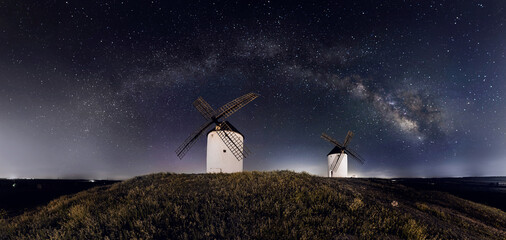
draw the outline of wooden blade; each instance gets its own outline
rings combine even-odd
[[[195,131],[179,146],[175,152],[181,160],[184,156],[199,138],[203,135],[202,133],[214,122],[210,121],[209,121],[205,123],[205,124],[201,126]]]
[[[354,151],[350,149],[346,149],[345,152],[352,157],[358,161],[362,164],[366,163],[365,162],[365,161],[359,154]]]
[[[341,144],[336,140],[332,138],[328,135],[324,133],[322,133],[321,138],[326,140],[341,148],[343,148]]]
[[[344,147],[346,147],[349,143],[354,135],[355,134],[351,131],[348,131],[348,132],[344,141],[343,146]]]
[[[210,120],[214,115],[214,111],[210,105],[201,97],[198,98],[198,99],[193,102],[193,104],[198,111],[203,115],[206,120]]]
[[[237,134],[232,134],[232,130],[227,123],[223,122],[219,124],[219,125],[216,132],[217,132],[219,136],[232,153],[236,158],[239,162],[240,161],[245,158],[246,158],[249,153],[249,149],[248,152],[244,151],[243,148],[244,150],[243,142]]]
[[[331,165],[331,169],[333,172],[336,168],[336,167],[340,166],[341,163],[344,157],[344,149],[337,157],[333,162]]]
[[[254,93],[249,93],[235,99],[228,103],[224,105],[216,111],[217,114],[216,118],[222,120],[226,119],[228,117],[234,113],[259,96],[258,94]]]

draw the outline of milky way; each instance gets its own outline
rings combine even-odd
[[[204,120],[191,104],[200,95],[216,108],[245,93],[254,92],[262,95],[229,119],[245,136],[245,144],[255,153],[245,160],[245,170],[288,169],[322,175],[326,173],[326,155],[333,147],[318,137],[323,131],[341,141],[349,130],[356,132],[350,146],[367,160],[365,166],[351,162],[350,172],[361,177],[506,175],[506,104],[503,96],[506,89],[505,28],[506,18],[504,1],[428,2],[319,2],[309,3],[260,1],[252,3],[171,1],[171,3],[136,1],[101,3],[74,1],[7,1],[0,10],[0,177],[124,178],[155,172],[205,172],[205,140],[196,144],[182,161],[177,158],[173,150]]]

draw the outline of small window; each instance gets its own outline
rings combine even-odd
[[[226,153],[226,150],[224,148],[223,152]]]

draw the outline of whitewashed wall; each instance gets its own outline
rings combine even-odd
[[[243,172],[243,159],[241,158],[238,160],[232,153],[218,135],[216,131],[211,131],[208,135],[207,147],[206,168],[207,173],[224,173]],[[225,131],[230,135],[234,135],[238,136],[243,143],[244,139],[240,133],[229,131]],[[242,149],[242,144],[241,145],[241,151]]]

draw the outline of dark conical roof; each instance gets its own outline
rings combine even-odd
[[[232,131],[237,133],[244,137],[244,135],[236,128],[229,122],[227,121],[225,121]],[[212,132],[217,130],[214,128],[208,132],[207,135],[208,135]]]
[[[343,152],[342,151],[342,148],[341,148],[337,146],[336,146],[331,150],[332,151],[327,154],[329,155],[339,153]]]

